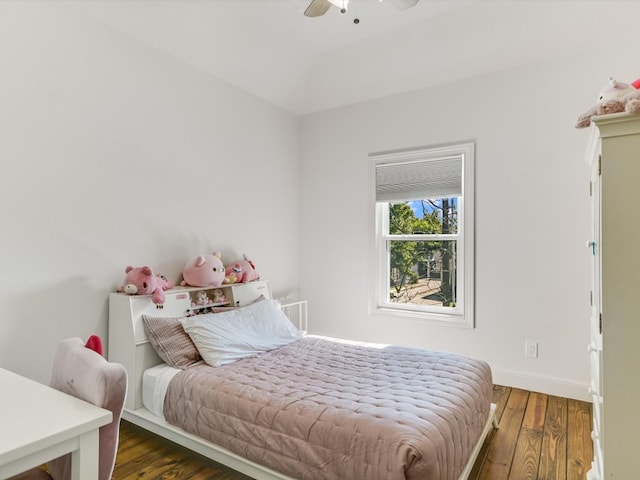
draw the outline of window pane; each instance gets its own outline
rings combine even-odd
[[[421,199],[398,203],[389,203],[389,234],[458,234],[458,222],[459,200],[457,196],[437,199]]]
[[[412,241],[392,240],[387,243],[390,252],[389,291],[389,301],[393,303],[447,307],[455,307],[457,299],[456,288],[457,241]]]

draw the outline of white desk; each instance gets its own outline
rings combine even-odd
[[[72,480],[98,480],[98,462],[99,428],[112,420],[112,413],[49,387],[0,368],[0,479],[4,479],[68,453],[72,453]]]

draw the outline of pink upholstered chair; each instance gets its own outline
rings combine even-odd
[[[106,361],[102,355],[87,347],[79,337],[64,339],[58,346],[54,361],[50,386],[112,412],[112,422],[100,428],[99,435],[99,480],[110,480],[113,472],[117,452],[120,421],[127,388],[127,375],[124,366]],[[40,479],[67,480],[71,478],[71,455],[69,454],[46,463],[49,474],[40,468],[35,468],[10,479],[11,480],[36,480]]]

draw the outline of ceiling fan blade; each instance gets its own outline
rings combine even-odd
[[[390,0],[396,7],[402,10],[405,10],[409,8],[413,7],[417,4],[419,0]]]
[[[315,17],[324,15],[329,9],[331,7],[331,3],[327,0],[312,0],[312,1],[307,8],[304,13],[305,16],[311,17]]]

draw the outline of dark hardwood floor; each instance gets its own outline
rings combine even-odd
[[[593,453],[591,437],[591,404],[574,400],[499,386],[494,386],[494,401],[497,405],[497,416],[500,422],[500,427],[489,434],[469,479],[496,480],[506,479],[515,480],[584,480],[589,469]]]
[[[481,451],[470,478],[474,480],[534,480],[584,480],[592,459],[591,424],[591,405],[588,403],[500,386],[494,386],[494,401],[497,405],[497,416],[500,422],[500,428],[490,433]],[[183,448],[123,420],[121,427],[121,437],[113,480],[149,479],[158,480],[250,480],[250,478]]]

